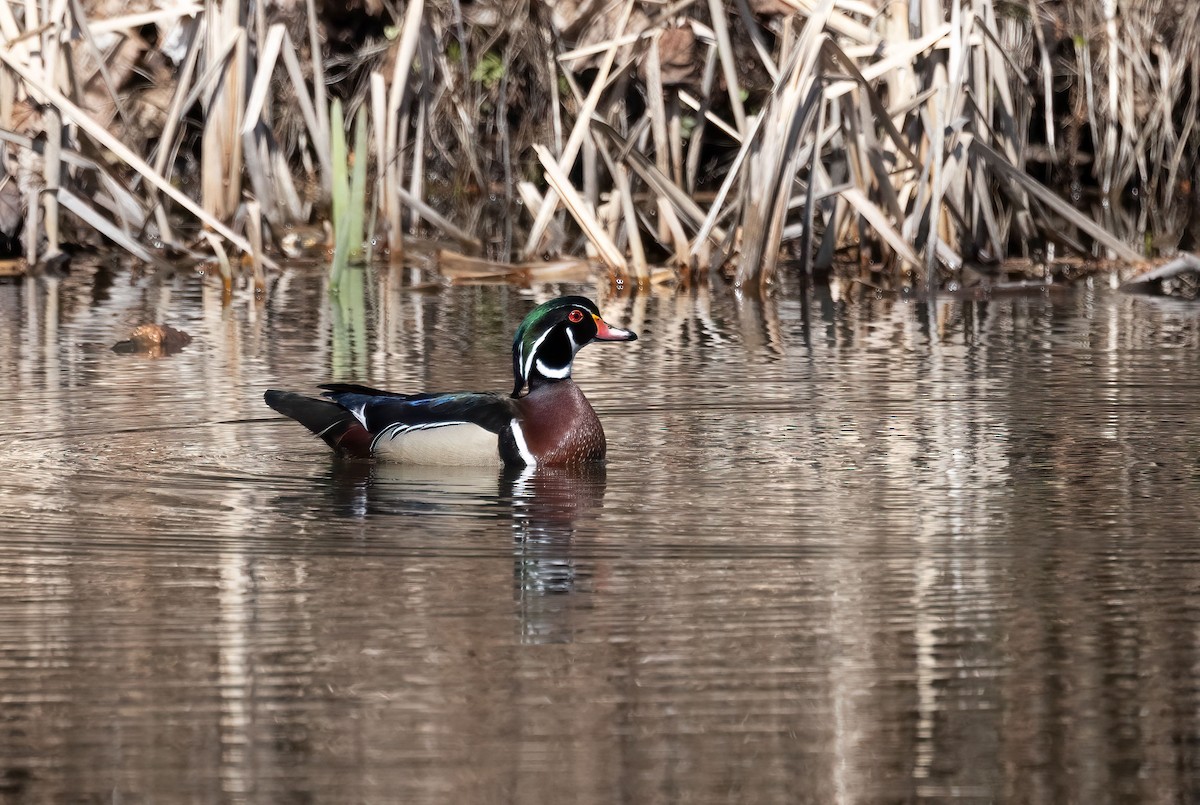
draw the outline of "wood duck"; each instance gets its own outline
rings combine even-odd
[[[286,391],[268,390],[263,397],[271,408],[300,422],[340,454],[355,458],[376,458],[422,465],[507,465],[512,466],[571,465],[604,460],[606,449],[605,433],[593,409],[570,376],[575,352],[592,341],[634,341],[637,334],[605,323],[593,301],[579,296],[565,296],[543,303],[528,314],[516,332],[513,344],[514,387],[511,396],[486,392],[400,394],[353,384],[323,384],[324,400]]]

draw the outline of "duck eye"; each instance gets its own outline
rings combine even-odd
[[[574,323],[578,323],[582,321],[584,317],[584,313],[580,310],[576,309],[570,311],[567,317],[570,322]]]

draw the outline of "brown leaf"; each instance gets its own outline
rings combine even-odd
[[[790,16],[796,13],[795,7],[788,3],[781,0],[749,0],[749,5],[753,13],[757,15],[768,16]]]
[[[695,35],[690,27],[666,28],[660,36],[659,47],[662,81],[664,86],[686,83],[693,77],[698,64]]]
[[[192,339],[190,335],[165,324],[144,324],[135,328],[130,339],[119,342],[112,347],[113,351],[123,353],[143,353],[155,358],[180,352]]]

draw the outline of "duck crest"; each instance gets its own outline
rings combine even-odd
[[[636,341],[636,335],[629,331],[609,326],[600,316],[598,307],[589,299],[579,296],[565,296],[543,303],[528,314],[515,334],[513,345],[514,398],[519,397],[526,385],[531,390],[542,381],[552,382],[570,379],[574,356],[581,347],[594,340],[609,341]]]

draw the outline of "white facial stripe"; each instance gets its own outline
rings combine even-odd
[[[524,362],[522,368],[522,374],[525,379],[528,379],[530,372],[532,366],[539,347],[548,336],[552,330],[546,330],[534,343],[529,354],[526,358],[522,350],[522,355]]]
[[[514,439],[520,455],[527,467],[535,467],[537,463],[536,458],[532,453],[529,448],[526,441],[519,421],[514,419],[511,424],[511,428]]]

